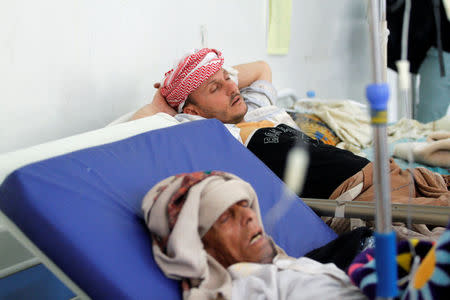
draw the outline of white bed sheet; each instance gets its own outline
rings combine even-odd
[[[28,164],[89,147],[97,146],[113,142],[148,131],[180,124],[177,120],[171,116],[165,113],[159,113],[152,116],[111,126],[68,137],[26,148],[3,154],[0,154],[0,185],[10,173],[19,168]]]

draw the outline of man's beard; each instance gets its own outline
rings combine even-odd
[[[240,99],[245,105],[245,111],[241,114],[233,117],[233,119],[225,123],[234,124],[240,123],[245,120],[244,119],[244,118],[248,110],[248,106],[245,102],[243,97],[239,94],[241,93],[234,93],[236,94],[232,94],[230,98],[230,105],[232,104],[235,97],[239,95],[241,99]]]
[[[227,122],[228,123],[232,124],[236,124],[240,123],[244,121],[245,114],[247,113],[248,107],[246,104],[246,108],[242,115],[235,116],[231,121]]]

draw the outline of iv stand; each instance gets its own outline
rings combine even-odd
[[[377,299],[389,299],[397,296],[397,281],[396,248],[395,234],[391,228],[392,219],[391,210],[389,164],[388,165],[389,156],[387,150],[387,104],[389,96],[389,88],[385,81],[385,73],[384,68],[386,57],[385,53],[382,58],[382,50],[380,44],[380,29],[385,29],[385,12],[379,11],[386,8],[385,0],[369,0],[370,10],[369,20],[370,22],[370,32],[372,51],[372,55],[373,75],[374,83],[367,86],[366,91],[366,96],[369,102],[371,110],[371,122],[373,127],[374,137],[374,151],[375,155],[374,166],[374,177],[376,208],[375,258],[376,260],[377,290],[376,291]],[[383,43],[383,51],[385,52],[385,48]]]

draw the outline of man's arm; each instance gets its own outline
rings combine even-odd
[[[240,89],[246,87],[250,85],[254,82],[258,80],[265,80],[271,82],[272,78],[272,74],[270,66],[266,62],[262,61],[253,62],[234,66],[232,67],[238,70],[238,88]]]
[[[141,118],[150,116],[155,114],[159,112],[163,112],[168,114],[174,117],[177,113],[173,108],[169,106],[165,99],[161,94],[159,87],[159,84],[155,84],[155,88],[158,88],[151,103],[148,104],[139,109],[132,117],[131,120],[135,120]]]

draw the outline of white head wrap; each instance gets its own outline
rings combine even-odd
[[[255,211],[259,222],[262,226],[257,196],[251,185],[233,174],[222,172],[195,172],[170,177],[158,183],[145,196],[142,203],[142,208],[147,226],[152,233],[153,243],[153,254],[158,265],[168,277],[176,279],[188,279],[199,284],[184,294],[184,299],[216,299],[219,294],[226,299],[231,299],[231,278],[226,269],[204,250],[201,239],[224,211],[236,202],[243,200],[249,201],[249,207]]]

